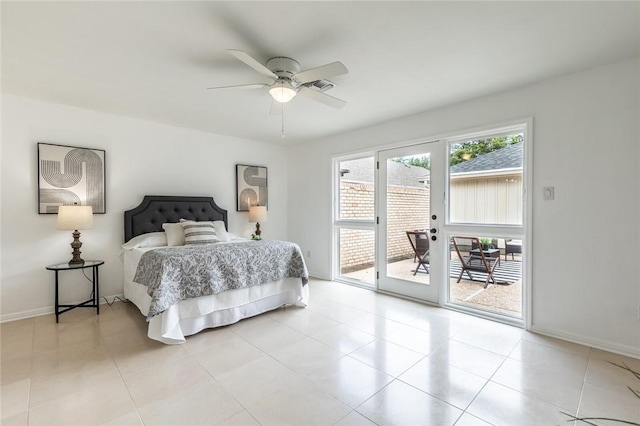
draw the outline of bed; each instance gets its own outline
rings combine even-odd
[[[148,320],[148,337],[167,344],[185,343],[185,337],[209,328],[223,326],[288,305],[304,307],[308,304],[308,274],[299,247],[293,243],[273,241],[251,241],[228,233],[227,211],[219,207],[211,197],[163,196],[145,196],[140,205],[124,213],[125,243],[123,247],[124,277],[124,296],[135,305]],[[180,221],[198,224],[212,224],[220,241],[213,244],[194,244],[182,246],[175,238],[175,228],[181,228]],[[202,285],[203,278],[184,272],[190,269],[206,269],[206,285]],[[265,263],[271,265],[276,257],[287,264],[279,268],[265,267]],[[194,268],[181,266],[182,259],[189,259]],[[223,287],[217,281],[229,282],[231,288]],[[201,256],[194,261],[193,256]]]

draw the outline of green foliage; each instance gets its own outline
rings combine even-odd
[[[508,135],[484,139],[481,139],[454,144],[452,146],[452,151],[450,159],[450,164],[453,165],[463,162],[484,154],[501,149],[509,145],[521,142],[523,141],[523,134],[514,134],[512,135]]]
[[[505,147],[512,144],[518,143],[523,141],[523,134],[508,135],[484,139],[480,139],[454,144],[451,147],[450,165],[454,165]],[[392,160],[399,163],[421,167],[430,170],[430,160],[429,156],[402,157],[394,158]]]
[[[424,168],[430,171],[430,158],[427,156],[420,157],[403,157],[393,158],[392,160],[399,163],[416,166]]]
[[[497,248],[497,240],[496,238],[492,238],[480,237],[480,242],[484,249],[493,249]]]
[[[570,417],[569,422],[578,421],[589,425],[596,426],[602,421],[627,425],[640,426],[640,423],[633,421],[604,417],[577,417],[562,411],[562,413]],[[632,369],[623,362],[619,364],[610,361],[606,361],[607,363],[627,371],[633,375],[636,379],[640,380],[640,373]],[[636,398],[640,399],[640,390],[632,388],[631,386],[626,386]],[[594,421],[598,421],[598,423],[593,423]]]

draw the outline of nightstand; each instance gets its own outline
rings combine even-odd
[[[59,316],[63,313],[78,307],[96,308],[96,312],[99,316],[99,279],[98,270],[99,266],[103,265],[105,261],[99,260],[90,260],[85,262],[82,264],[76,264],[62,263],[46,266],[46,270],[51,270],[55,272],[55,307],[56,323],[59,323]],[[93,287],[92,298],[84,302],[74,305],[59,304],[59,272],[61,271],[78,270],[85,269],[90,267],[92,270],[92,278],[91,282]],[[60,308],[65,308],[61,310]]]

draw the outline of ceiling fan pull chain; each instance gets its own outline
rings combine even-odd
[[[281,103],[281,134],[283,139],[285,138],[284,125],[284,103]]]

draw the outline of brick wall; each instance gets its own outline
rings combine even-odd
[[[341,180],[340,185],[340,219],[349,220],[356,220],[360,219],[367,220],[371,220],[375,218],[374,193],[374,188],[372,183],[352,182]]]
[[[373,266],[375,259],[375,245],[374,240],[375,236],[373,231],[367,230],[348,229],[342,228],[340,231],[340,270],[341,274],[352,272],[358,270],[365,269]]]
[[[413,257],[413,251],[406,235],[406,231],[428,229],[429,225],[430,212],[429,205],[429,192],[427,188],[411,187],[388,187],[387,192],[387,205],[388,209],[387,216],[387,261],[393,261]]]
[[[409,230],[424,229],[429,228],[429,192],[427,188],[419,187],[395,186],[389,186],[387,190],[388,194],[387,204],[388,208],[387,257],[388,261],[394,261],[413,257],[413,253],[405,232]],[[373,266],[375,259],[375,249],[374,232],[365,230],[345,229],[340,230],[340,262],[341,274]],[[340,219],[360,219],[371,220],[375,218],[374,199],[374,189],[372,184],[342,180],[340,190]]]

